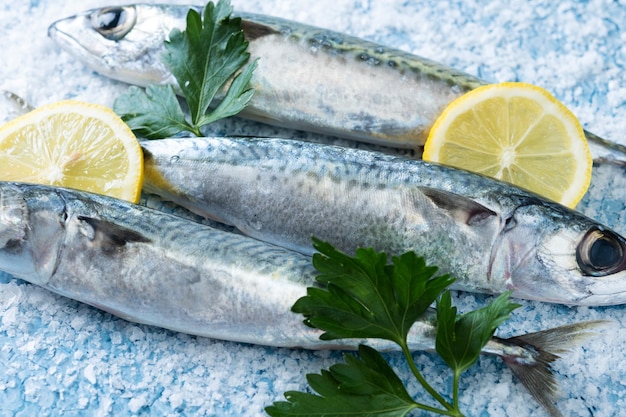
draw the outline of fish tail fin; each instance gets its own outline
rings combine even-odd
[[[563,417],[554,404],[558,391],[558,384],[553,373],[552,362],[560,358],[560,355],[566,353],[594,334],[596,329],[611,322],[599,320],[572,324],[501,340],[505,345],[521,347],[531,353],[531,357],[521,357],[513,355],[502,354],[502,358],[512,372],[529,391],[534,398],[545,408],[552,417]]]

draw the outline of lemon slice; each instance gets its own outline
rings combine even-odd
[[[130,129],[111,109],[99,105],[71,100],[67,100],[41,107],[11,121],[0,127],[0,180],[26,182],[67,187],[110,196],[134,202],[138,201],[143,180],[143,154],[136,138]]]
[[[572,208],[580,201],[589,186],[591,178],[592,157],[582,128],[576,117],[562,104],[542,88],[524,83],[508,83],[481,86],[451,102],[436,121],[425,144],[423,159],[475,172],[514,184]]]

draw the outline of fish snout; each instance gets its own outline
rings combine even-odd
[[[55,21],[48,28],[48,35],[56,44],[69,53],[79,59],[86,62],[91,66],[95,68],[104,64],[101,58],[109,54],[113,50],[110,43],[97,32],[93,29],[89,12],[80,14]]]
[[[63,37],[70,37],[69,33],[72,26],[72,22],[74,22],[77,16],[73,16],[67,18],[61,19],[54,22],[49,26],[47,31],[48,37],[57,42],[64,42]]]

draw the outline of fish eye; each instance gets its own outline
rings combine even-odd
[[[91,24],[94,30],[95,30],[107,39],[115,41],[122,39],[134,26],[136,19],[136,12],[134,6],[125,6],[121,7],[108,7],[93,12],[90,16]]]
[[[578,264],[583,273],[590,276],[606,276],[626,269],[626,260],[624,257],[626,250],[626,245],[623,238],[611,231],[598,228],[593,228],[587,232],[577,247],[577,253],[576,255]]]

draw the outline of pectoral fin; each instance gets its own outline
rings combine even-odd
[[[84,216],[78,216],[77,219],[82,223],[80,229],[82,234],[86,236],[95,244],[100,246],[103,252],[112,252],[124,247],[127,243],[138,242],[147,243],[151,240],[137,232],[105,220]]]
[[[261,23],[246,19],[242,19],[241,24],[246,40],[250,42],[269,35],[278,34],[279,32],[269,26],[265,25]]]
[[[425,187],[420,187],[419,190],[435,204],[439,208],[446,211],[457,221],[471,226],[480,225],[493,216],[497,216],[497,213],[469,198],[446,191]]]

